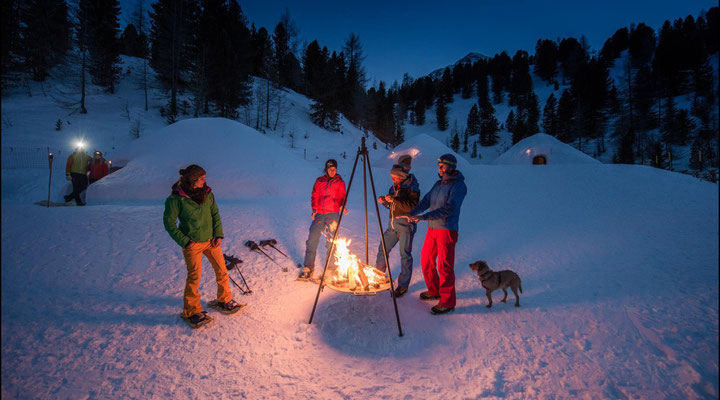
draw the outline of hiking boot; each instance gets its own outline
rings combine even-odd
[[[202,312],[194,314],[188,318],[189,322],[194,325],[199,325],[205,322],[207,322],[206,320],[210,319],[207,315],[207,311],[202,311]]]
[[[431,312],[432,314],[436,315],[448,313],[453,311],[455,307],[446,307],[439,305],[435,305],[437,306],[432,307]]]
[[[440,299],[440,296],[438,295],[430,295],[428,291],[423,291],[419,296],[420,299],[423,300],[436,300]]]
[[[304,267],[303,267],[299,276],[298,279],[310,279],[313,273],[313,268],[306,266]]]
[[[244,306],[234,301],[236,300],[231,299],[230,301],[226,302],[212,301],[208,303],[208,306],[217,310],[225,314],[232,314],[240,310]]]
[[[64,197],[65,202],[67,203],[71,201],[73,199],[70,196],[66,195]]]
[[[406,292],[407,294],[408,289],[404,287],[397,287],[394,292],[394,296],[397,298],[402,297]]]

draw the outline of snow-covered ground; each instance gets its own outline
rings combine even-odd
[[[88,207],[42,208],[29,203],[46,197],[46,171],[2,172],[2,399],[49,398],[433,398],[560,398],[718,398],[718,186],[688,176],[642,166],[558,163],[544,166],[460,164],[469,188],[462,212],[456,258],[458,305],[454,313],[435,317],[417,295],[425,289],[418,260],[427,225],[421,222],[413,245],[416,265],[409,293],[397,301],[404,336],[399,337],[390,292],[364,298],[324,289],[312,325],[308,322],[318,286],[296,281],[292,260],[275,257],[289,272],[244,248],[243,241],[275,238],[294,261],[302,257],[309,224],[309,195],[314,178],[321,173],[323,158],[303,160],[304,153],[233,121],[205,119],[179,122],[119,150],[130,160],[126,167],[88,189]],[[186,269],[180,251],[162,227],[163,202],[180,166],[201,162],[216,193],[225,231],[224,252],[245,259],[242,271],[254,293],[236,298],[249,305],[239,314],[227,317],[211,310],[214,324],[196,332],[179,320]],[[488,310],[485,293],[467,265],[482,258],[495,270],[512,269],[522,277],[521,308],[499,302],[501,292],[494,292],[495,305]],[[424,195],[437,178],[433,158],[450,150],[429,137],[418,137],[401,151],[419,151],[413,170]],[[358,170],[350,192],[349,215],[343,219],[340,235],[352,238],[351,250],[364,258],[362,179]],[[310,140],[332,155],[348,151],[338,170],[348,182],[360,132],[310,134]],[[370,154],[378,196],[390,185],[386,152],[377,149]],[[201,289],[204,303],[215,295],[214,275],[205,261]],[[374,258],[379,238],[373,205],[369,206],[370,259]],[[397,249],[390,257],[394,277],[399,271]],[[323,147],[320,134],[337,138]],[[11,130],[9,140],[19,141],[20,130]],[[381,209],[383,226],[387,224],[387,212]]]

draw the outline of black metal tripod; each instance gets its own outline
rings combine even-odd
[[[324,285],[324,277],[332,255],[335,245],[335,241],[337,237],[343,217],[359,158],[362,154],[363,163],[364,195],[365,236],[366,264],[368,260],[368,234],[367,211],[367,183],[365,177],[366,170],[369,173],[371,186],[373,194],[373,198],[377,198],[374,183],[372,172],[368,156],[368,150],[365,142],[365,138],[363,137],[355,159],[346,194],[339,216],[338,224],[335,230],[328,253],[315,300],[309,322],[310,325],[313,319],[320,293]],[[374,201],[377,217],[385,263],[389,275],[390,283],[390,291],[393,302],[399,332],[399,336],[403,336],[396,300],[393,281],[384,238],[384,233],[380,217],[378,202]]]

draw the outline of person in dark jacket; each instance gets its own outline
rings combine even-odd
[[[89,176],[89,183],[92,184],[107,175],[108,175],[108,168],[107,161],[102,157],[102,153],[96,150],[94,153],[94,157],[90,163],[89,168],[90,173]]]
[[[456,304],[455,278],[454,269],[455,248],[458,238],[458,223],[461,206],[467,192],[467,188],[462,173],[456,169],[457,159],[451,154],[444,154],[438,160],[438,173],[440,178],[423,198],[418,205],[409,211],[408,221],[415,222],[422,220],[428,220],[428,229],[421,253],[421,262],[423,275],[428,290],[420,294],[421,300],[434,300],[439,299],[439,303],[431,309],[433,314],[442,314],[453,311]],[[427,209],[426,213],[420,214]]]
[[[72,182],[73,191],[64,197],[65,202],[69,202],[73,198],[78,206],[84,206],[85,202],[83,199],[84,195],[89,183],[87,174],[91,159],[89,155],[84,152],[81,146],[78,146],[73,153],[69,155],[66,164],[66,179]]]
[[[388,256],[396,244],[400,244],[399,249],[401,260],[401,272],[398,277],[395,293],[395,297],[401,297],[407,292],[411,280],[413,263],[412,252],[412,243],[417,227],[416,223],[402,217],[407,215],[410,210],[418,204],[420,193],[419,185],[415,176],[409,173],[411,161],[406,158],[402,157],[390,172],[393,183],[387,195],[379,197],[377,201],[390,210],[389,224],[383,235]],[[382,271],[386,270],[385,255],[383,251],[382,243],[379,244],[376,260],[376,268]]]
[[[188,272],[184,293],[184,305],[182,315],[194,325],[200,324],[211,318],[203,310],[200,300],[199,287],[201,274],[202,254],[207,258],[214,270],[217,284],[217,305],[225,312],[230,313],[241,307],[232,298],[228,275],[221,247],[223,236],[223,232],[218,207],[211,189],[206,185],[206,171],[198,165],[191,165],[179,171],[181,179],[172,186],[171,195],[166,199],[163,220],[165,229],[176,243],[181,246]]]
[[[325,164],[323,176],[317,178],[313,186],[311,197],[311,204],[312,210],[311,217],[312,221],[309,232],[309,236],[306,242],[306,249],[303,267],[300,274],[299,279],[310,279],[313,273],[317,249],[321,234],[325,232],[327,247],[329,252],[331,245],[331,241],[338,223],[340,210],[345,200],[346,192],[345,182],[337,172],[337,162],[333,159],[328,159]],[[343,211],[347,215],[347,208]]]

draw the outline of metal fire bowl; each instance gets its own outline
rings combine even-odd
[[[374,295],[379,292],[391,289],[390,282],[379,284],[375,287],[372,283],[368,288],[364,288],[357,286],[354,291],[350,289],[345,285],[337,286],[332,283],[334,282],[327,282],[323,285],[338,292],[352,293],[357,296]]]

